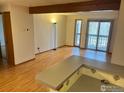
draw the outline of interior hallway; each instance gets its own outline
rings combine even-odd
[[[11,68],[1,68],[0,71],[0,91],[48,91],[46,86],[45,86],[41,84],[37,84],[36,80],[35,79],[36,74],[41,71],[54,65],[57,63],[61,62],[62,60],[67,58],[68,57],[72,55],[80,55],[91,59],[98,60],[101,62],[105,62],[109,59],[107,58],[111,59],[104,53],[102,52],[98,52],[87,50],[83,50],[78,48],[66,47],[62,47],[64,48],[60,48],[55,51],[53,50],[36,55],[36,59],[29,62],[24,63]]]

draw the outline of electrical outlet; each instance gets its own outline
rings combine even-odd
[[[37,49],[40,50],[39,46]]]
[[[28,29],[27,27],[27,32],[30,31],[29,27]]]
[[[37,47],[37,48],[40,54],[40,47]]]

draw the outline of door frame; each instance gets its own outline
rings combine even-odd
[[[109,50],[110,52],[110,47],[111,43],[112,33],[114,21],[114,19],[88,19],[87,24],[86,36],[85,41],[85,49],[93,50],[103,52],[110,53]],[[91,49],[87,48],[88,40],[87,36],[88,38],[89,29],[89,22],[92,22],[90,21],[99,22],[98,33],[99,36],[100,24],[100,22],[111,22],[111,25],[108,38],[107,49],[106,51],[100,50],[99,51],[96,46],[96,49]],[[97,39],[97,46],[98,44],[98,37]]]
[[[80,49],[81,41],[82,29],[83,19],[75,19],[75,23],[74,32],[74,39],[73,46],[75,47],[79,47]],[[81,29],[80,38],[80,42],[79,46],[75,46],[75,42],[76,30],[76,22],[79,20],[81,20]]]
[[[4,36],[6,48],[7,62],[9,66],[15,66],[14,54],[13,41],[12,33],[11,20],[10,12],[1,12],[0,14],[2,15],[3,27],[4,32]]]

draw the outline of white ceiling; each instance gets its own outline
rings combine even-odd
[[[46,5],[59,4],[69,3],[74,2],[79,2],[83,1],[81,2],[86,1],[92,1],[90,0],[0,0],[0,6],[1,4],[12,3],[17,5],[28,6],[28,7],[35,6],[41,6]]]

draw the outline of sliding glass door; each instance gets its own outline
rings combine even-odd
[[[101,21],[89,21],[88,24],[88,31],[87,35],[86,48],[96,50],[103,51],[107,52],[108,50],[110,36],[110,32],[112,23],[112,21],[107,21],[101,20],[103,21],[99,20]]]
[[[74,40],[74,46],[80,47],[81,34],[82,26],[82,20],[79,19],[75,21],[75,27]]]

